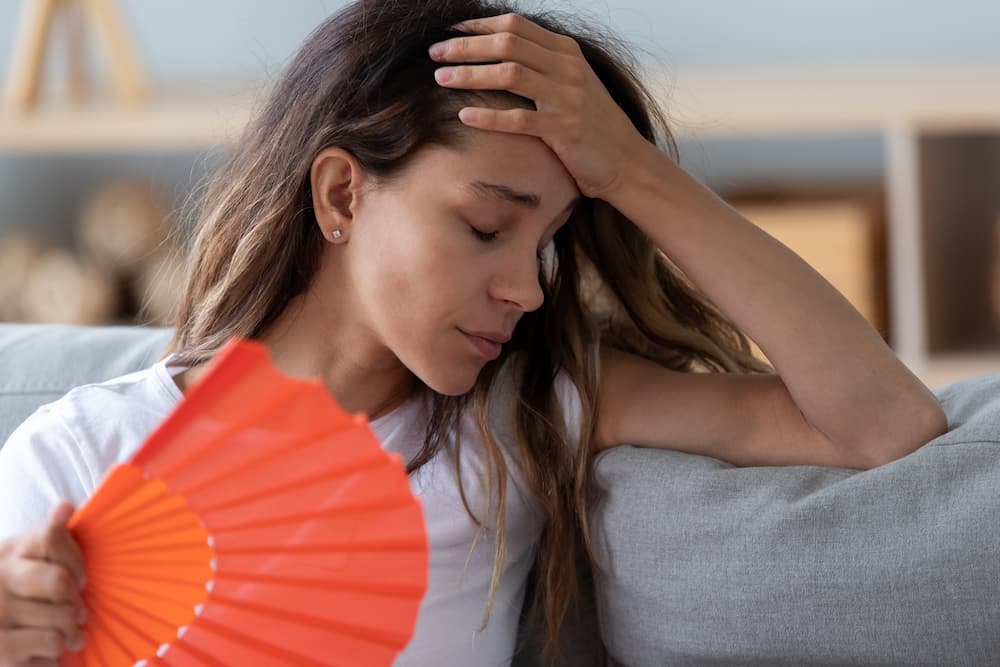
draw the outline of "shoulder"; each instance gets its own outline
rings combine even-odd
[[[0,451],[0,487],[15,500],[14,509],[0,511],[0,531],[9,532],[12,524],[22,524],[33,519],[44,520],[50,505],[61,498],[79,504],[88,498],[110,465],[127,459],[148,434],[171,410],[175,401],[154,367],[101,382],[76,387],[55,401],[40,406],[12,432]]]
[[[581,437],[584,414],[584,407],[580,390],[567,369],[559,367],[556,371],[553,381],[553,391],[559,413],[557,417],[562,420],[565,434],[574,453],[578,450]],[[523,379],[524,357],[523,352],[515,352],[508,360],[502,371],[495,388],[500,395],[516,398],[516,392]],[[590,355],[589,363],[599,365],[598,348],[595,344],[588,351]]]

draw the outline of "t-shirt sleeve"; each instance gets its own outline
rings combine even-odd
[[[59,500],[69,500],[76,508],[87,499],[94,477],[75,438],[66,424],[50,404],[40,407],[12,432],[0,452],[0,540],[27,532],[47,522],[50,511]]]
[[[582,401],[578,390],[566,370],[560,370],[555,379],[555,391],[566,425],[567,437],[574,456],[579,450],[580,441],[582,432]]]
[[[583,408],[582,399],[578,389],[570,377],[567,371],[560,369],[556,376],[554,383],[556,395],[566,423],[568,440],[574,456],[578,453],[582,435],[583,415]],[[597,364],[599,358],[596,344],[590,350],[592,364],[594,364],[595,372],[600,373]]]

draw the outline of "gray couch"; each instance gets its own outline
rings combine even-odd
[[[560,665],[981,665],[1000,664],[1000,400],[1000,375],[977,377],[934,390],[949,416],[950,430],[905,458],[869,471],[808,466],[737,468],[715,459],[672,451],[621,446],[603,453],[596,461],[595,492],[600,496],[590,518],[608,573],[595,578],[586,570],[580,582],[587,594],[562,628]],[[56,399],[73,386],[114,377],[152,364],[169,338],[169,330],[122,327],[79,327],[0,324],[0,442],[39,405]],[[539,619],[524,617],[520,637],[529,646],[515,658],[514,667],[538,666]],[[0,489],[0,502],[18,502]]]

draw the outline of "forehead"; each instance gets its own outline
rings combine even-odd
[[[431,174],[445,183],[436,183],[462,196],[474,199],[497,194],[482,185],[491,184],[504,186],[514,193],[532,193],[539,196],[536,202],[522,202],[544,211],[559,210],[580,194],[575,181],[554,152],[542,140],[527,136],[472,130],[475,136],[462,148],[437,146],[429,147],[422,159],[421,172]]]

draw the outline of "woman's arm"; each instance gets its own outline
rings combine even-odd
[[[471,35],[450,39],[432,47],[432,57],[443,62],[503,62],[450,67],[437,81],[447,87],[510,91],[535,101],[536,110],[469,107],[459,113],[462,122],[472,127],[539,137],[556,153],[585,196],[604,199],[639,226],[713,302],[759,345],[778,371],[756,392],[756,383],[726,373],[710,380],[683,378],[651,364],[609,361],[602,369],[602,391],[611,385],[598,409],[599,444],[671,438],[685,429],[691,437],[683,443],[688,450],[715,453],[735,434],[737,444],[756,450],[751,460],[780,460],[794,462],[859,461],[876,465],[905,455],[947,429],[947,420],[934,395],[901,363],[862,316],[826,281],[794,253],[741,216],[642,137],[590,67],[575,40],[549,31],[515,13],[464,22],[455,27]],[[685,411],[672,418],[661,408],[670,402],[693,407],[712,406],[711,419],[691,423]],[[801,443],[820,443],[821,453]],[[707,399],[698,405],[693,396]]]
[[[947,429],[947,418],[933,393],[905,367],[873,328],[851,304],[800,257],[738,213],[649,142],[644,142],[615,184],[602,197],[635,223],[715,304],[758,344],[778,373],[760,407],[772,417],[783,415],[793,420],[799,411],[806,422],[831,442],[873,465],[903,457]],[[774,424],[777,431],[794,431],[791,424]]]

